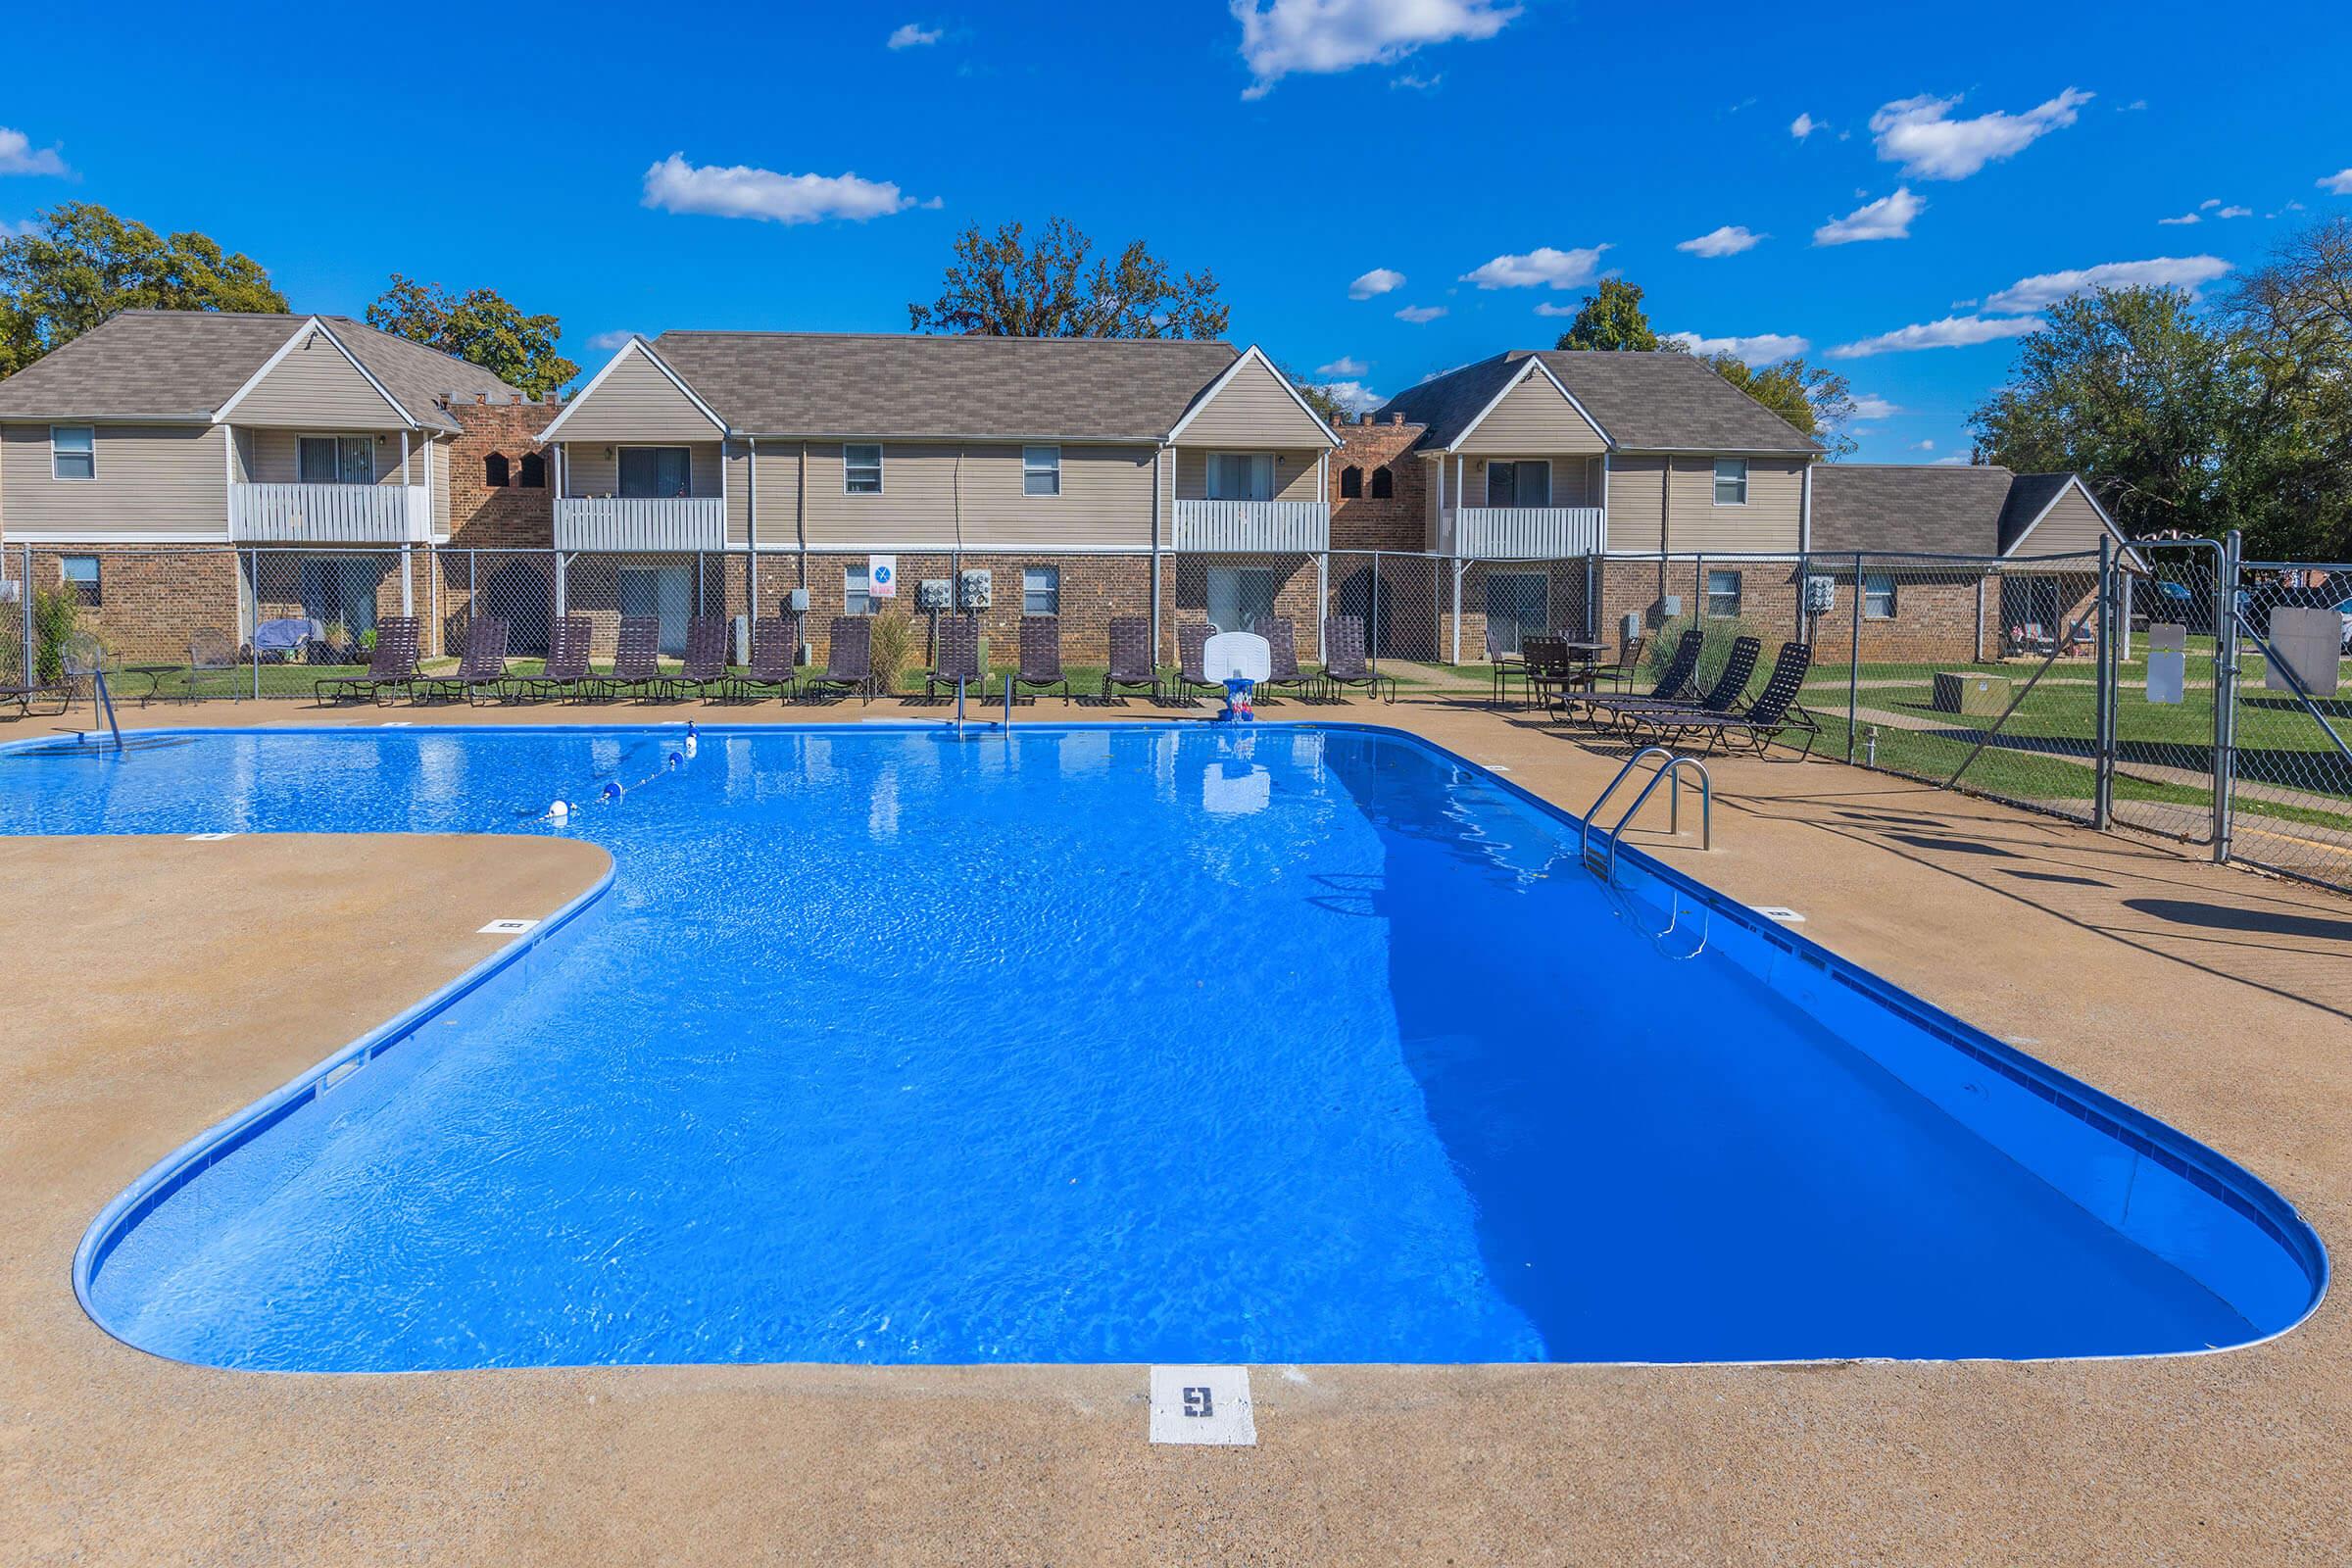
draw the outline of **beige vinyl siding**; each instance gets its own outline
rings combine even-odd
[[[1282,381],[1258,360],[1246,362],[1211,401],[1198,411],[1179,438],[1184,447],[1259,450],[1302,446],[1327,447],[1320,422],[1303,410]]]
[[[2046,556],[2080,552],[2095,553],[2106,529],[2095,509],[2079,485],[2071,484],[2054,501],[2038,522],[2023,535],[2013,549],[2019,556]]]
[[[1489,462],[1531,461],[1549,461],[1551,466],[1550,505],[1557,507],[1600,506],[1599,461],[1580,456],[1557,456],[1535,450],[1517,458],[1499,453],[1493,459],[1464,457],[1459,467],[1464,479],[1462,506],[1479,507],[1487,506]],[[1450,487],[1456,470],[1448,461],[1447,476]]]
[[[436,539],[448,539],[452,529],[452,503],[451,480],[454,442],[446,440],[431,442],[419,456],[418,467],[430,466],[432,528]]]
[[[1544,374],[1531,372],[1510,389],[1472,430],[1455,442],[1458,452],[1498,456],[1565,454],[1598,455],[1608,446],[1597,431]]]
[[[300,483],[299,441],[304,434],[348,437],[368,432],[320,426],[304,429],[235,429],[241,480],[257,483]],[[427,443],[423,431],[409,431],[410,461],[405,476],[402,465],[400,431],[378,429],[374,434],[375,483],[391,485],[423,482],[422,451]]]
[[[728,442],[723,447],[724,475],[723,490],[727,500],[725,538],[730,545],[743,545],[750,541],[751,512],[750,484],[751,474],[751,455],[747,442]]]
[[[1610,459],[1607,485],[1607,547],[1611,553],[1654,553],[1663,549],[1666,459],[1656,457],[1617,456]]]
[[[558,437],[569,443],[627,441],[632,444],[707,440],[716,435],[716,427],[657,365],[631,347],[595,387],[571,406]]]
[[[52,475],[48,423],[9,423],[0,434],[0,534],[60,534],[101,542],[111,536],[177,531],[226,538],[226,470],[223,426],[95,425],[95,478],[58,481]]]
[[[1325,448],[1275,451],[1274,491],[1270,499],[1288,502],[1310,502],[1327,499],[1318,478],[1319,463]],[[1187,500],[1208,499],[1209,452],[1188,446],[1170,451],[1168,460],[1175,465],[1175,497]],[[1247,450],[1237,447],[1212,450]]]
[[[808,543],[811,548],[874,548],[921,545],[952,546],[956,542],[959,496],[962,548],[1148,548],[1151,541],[1151,449],[1064,445],[1061,450],[1061,495],[1036,498],[1023,494],[1021,446],[884,441],[883,493],[856,496],[844,493],[842,442],[809,443],[808,450]],[[762,539],[769,537],[766,472],[762,470]]]
[[[1714,502],[1714,458],[1675,457],[1673,461],[1667,523],[1667,548],[1672,552],[1794,552],[1800,545],[1804,460],[1749,458],[1746,505],[1718,507]]]
[[[560,442],[564,449],[564,495],[575,498],[618,495],[618,454],[623,447],[652,446],[684,446],[690,454],[689,495],[696,497],[717,497],[720,493],[720,443],[714,440],[704,441],[633,439],[607,443],[565,440]]]
[[[757,452],[757,512],[758,545],[761,551],[797,549],[801,542],[801,506],[800,473],[801,446],[798,442],[762,441]]]
[[[318,431],[379,430],[404,423],[400,413],[332,342],[318,335],[307,338],[277,363],[228,410],[228,417],[238,425],[290,427]]]

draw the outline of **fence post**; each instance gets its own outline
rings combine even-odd
[[[2217,590],[2215,613],[2216,648],[2212,680],[2214,707],[2214,793],[2213,857],[2215,863],[2227,863],[2230,858],[2235,775],[2235,695],[2238,655],[2238,611],[2242,546],[2241,532],[2233,529],[2226,535],[2217,568]]]
[[[36,663],[37,641],[34,620],[34,588],[32,576],[33,554],[31,544],[23,545],[19,579],[23,660],[21,682],[27,686],[39,684]]]
[[[556,617],[559,621],[567,612],[567,589],[566,578],[568,555],[560,549],[553,552],[551,564],[552,604]]]
[[[1850,764],[1854,760],[1856,731],[1858,723],[1858,691],[1859,646],[1864,557],[1858,551],[1854,556],[1850,597],[1851,624],[1849,644],[1849,662],[1846,761]]]
[[[478,548],[469,547],[467,552],[468,560],[468,589],[466,621],[468,638],[478,604]]]
[[[248,650],[251,662],[251,693],[254,700],[260,700],[260,668],[259,652],[254,640],[261,620],[261,599],[263,586],[260,572],[261,552],[257,547],[249,553],[253,605],[247,635]]]
[[[1451,619],[1449,663],[1458,666],[1462,661],[1461,644],[1462,618],[1462,593],[1465,563],[1457,554],[1452,561]]]
[[[428,618],[431,627],[433,652],[439,656],[442,648],[441,616],[439,607],[439,588],[441,574],[438,546],[428,544],[425,552]]]
[[[1431,555],[1432,584],[1431,611],[1432,614],[1432,638],[1427,655],[1433,662],[1437,660],[1444,645],[1438,634],[1438,620],[1443,612],[1445,601],[1443,589],[1443,564],[1441,558]]]
[[[1316,595],[1315,631],[1317,659],[1320,662],[1327,659],[1324,643],[1326,622],[1331,611],[1329,599],[1329,550],[1316,554]]]
[[[2117,596],[2111,536],[2102,531],[2099,546],[2094,662],[2095,670],[2094,728],[2094,790],[2091,826],[2102,832],[2110,829],[2115,757],[2114,715],[2116,706],[2114,688],[2116,643],[2112,626]]]
[[[1376,548],[1371,554],[1371,564],[1367,637],[1369,668],[1377,670],[1379,661],[1380,641],[1379,631],[1383,582],[1381,564],[1381,552]],[[1325,657],[1318,643],[1319,657]]]

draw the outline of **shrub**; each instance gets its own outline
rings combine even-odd
[[[36,590],[33,608],[35,638],[36,679],[42,682],[56,681],[64,672],[64,646],[79,628],[80,605],[71,589]]]
[[[1759,660],[1759,674],[1766,667],[1773,646],[1765,626],[1744,617],[1706,618],[1698,621],[1687,614],[1671,618],[1649,635],[1643,654],[1643,671],[1652,683],[1663,677],[1684,633],[1695,624],[1702,630],[1704,639],[1693,682],[1702,693],[1710,688],[1726,666],[1734,641],[1740,636],[1754,637],[1766,645],[1764,659]]]
[[[894,609],[872,616],[870,647],[871,667],[875,691],[886,694],[897,692],[913,659],[917,626],[911,614]]]

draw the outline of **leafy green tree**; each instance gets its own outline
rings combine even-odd
[[[480,367],[533,397],[542,397],[577,377],[581,368],[560,354],[561,325],[554,315],[526,315],[493,289],[479,286],[458,295],[436,283],[423,284],[394,272],[390,286],[366,310],[367,324],[438,350]]]
[[[1847,378],[1824,367],[1809,367],[1802,358],[1792,358],[1757,370],[1728,352],[1709,357],[1707,362],[1721,376],[1796,428],[1802,434],[1821,443],[1830,462],[1851,455],[1859,445],[1845,428],[1857,410]]]
[[[1643,289],[1621,279],[1603,279],[1594,294],[1587,296],[1568,329],[1558,337],[1554,348],[1561,350],[1642,351],[1679,351],[1680,346],[1669,340],[1662,340],[1653,329],[1642,306]]]
[[[1337,396],[1329,385],[1312,380],[1288,365],[1277,362],[1276,368],[1324,422],[1335,426],[1344,421],[1351,421],[1354,410]]]
[[[2297,233],[2277,247],[2267,265],[2244,274],[2225,304],[2245,391],[2226,412],[2224,455],[2217,480],[2217,523],[2244,529],[2250,553],[2262,558],[2340,561],[2352,558],[2352,220],[2333,218]]]
[[[973,224],[958,237],[938,297],[931,305],[908,304],[910,326],[916,331],[1023,337],[1216,338],[1226,331],[1230,309],[1217,298],[1218,285],[1211,270],[1177,275],[1140,240],[1129,243],[1115,258],[1096,254],[1093,241],[1063,218],[1052,218],[1031,245],[1019,221],[1006,222],[992,237]]]
[[[286,313],[289,307],[261,265],[241,253],[229,254],[210,236],[192,230],[165,236],[93,203],[65,203],[42,214],[31,231],[0,240],[0,376],[15,372],[123,309],[155,309]]]

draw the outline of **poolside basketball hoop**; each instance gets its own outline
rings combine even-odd
[[[1253,722],[1252,691],[1255,684],[1269,678],[1271,666],[1269,646],[1265,638],[1248,632],[1222,632],[1207,638],[1202,651],[1203,675],[1207,680],[1222,683],[1226,691],[1226,708],[1217,715],[1217,722]]]

